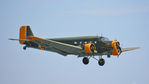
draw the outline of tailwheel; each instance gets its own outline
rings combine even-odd
[[[89,59],[86,57],[84,57],[82,61],[86,66],[89,62]]]
[[[27,46],[24,46],[23,49],[26,50]]]
[[[102,57],[101,59],[99,59],[98,63],[101,67],[102,66],[105,64],[105,61]]]

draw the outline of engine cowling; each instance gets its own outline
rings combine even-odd
[[[84,49],[85,53],[91,54],[94,53],[95,49],[96,50],[95,44],[93,43],[88,43],[84,45]]]
[[[113,50],[112,51],[112,55],[120,55],[122,51],[121,50],[120,44],[119,41],[116,40],[112,41],[112,43]]]

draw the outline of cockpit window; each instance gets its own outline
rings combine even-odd
[[[109,39],[105,37],[100,37],[99,40],[103,42],[108,41],[109,41]]]
[[[86,41],[83,43],[86,44],[88,42]]]

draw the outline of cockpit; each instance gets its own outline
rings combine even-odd
[[[99,39],[97,40],[104,42],[108,41],[110,40],[106,37],[99,37]]]

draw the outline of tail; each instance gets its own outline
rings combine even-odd
[[[32,31],[30,27],[31,26],[28,26],[24,25],[26,26],[21,26],[20,28],[19,37],[20,41],[18,42],[21,44],[25,44],[25,41],[22,40],[26,40],[28,36],[34,36]]]

